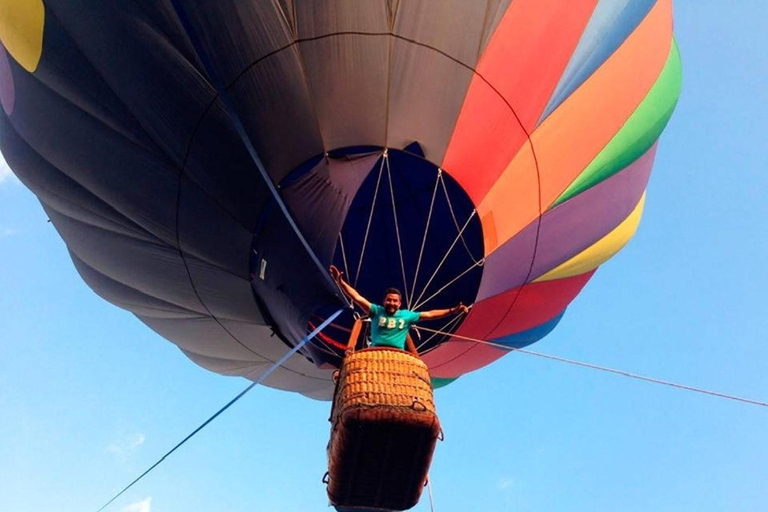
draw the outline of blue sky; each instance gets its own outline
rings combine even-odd
[[[676,2],[676,32],[684,64],[683,92],[676,112],[662,138],[639,232],[628,247],[601,269],[574,302],[555,332],[534,346],[534,350],[768,401],[765,287],[768,283],[768,217],[765,124],[768,114],[768,40],[764,25],[768,9],[763,0]],[[617,377],[515,353],[436,392],[447,440],[439,445],[431,472],[436,511],[498,510],[531,511],[767,511],[768,410]],[[77,276],[65,247],[35,199],[6,169],[0,166],[0,508],[3,512],[94,511],[248,383],[206,372],[127,313],[97,298]],[[258,387],[111,506],[108,510],[127,512],[327,511],[323,484],[329,404]],[[416,511],[430,510],[426,494]]]

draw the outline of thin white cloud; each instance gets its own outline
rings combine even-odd
[[[5,182],[18,182],[18,178],[14,174],[0,153],[0,184],[3,184]]]
[[[501,478],[497,483],[497,488],[501,491],[506,491],[512,488],[514,482],[512,478]]]
[[[18,231],[6,227],[0,226],[0,237],[7,237],[15,235]]]
[[[151,505],[152,497],[147,497],[147,498],[130,504],[123,508],[121,512],[151,512]]]
[[[146,438],[142,433],[137,433],[135,434],[123,436],[119,441],[111,444],[106,447],[106,451],[124,460],[128,455],[145,442]]]

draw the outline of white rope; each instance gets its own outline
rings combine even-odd
[[[439,330],[445,332],[450,332],[454,325],[458,323],[464,315],[456,315]],[[430,341],[439,335],[438,333],[433,333],[421,343],[419,345],[417,348],[417,351],[428,344]]]
[[[410,309],[410,298],[406,279],[404,261],[398,220],[397,216],[396,205],[389,161],[386,151],[383,156],[387,163],[387,174],[389,185],[396,235],[398,249],[403,282],[403,286],[406,296],[405,296],[407,308]]]
[[[469,272],[475,268],[483,264],[484,260],[480,260],[479,262],[476,262],[460,274],[431,295],[431,296],[417,304],[414,309],[418,310],[419,308],[427,303],[455,282],[460,279]]]
[[[416,286],[421,263],[430,225],[436,197],[437,190],[441,179],[442,169],[438,169],[438,173],[436,178],[426,223],[423,237],[413,280],[413,284],[411,292],[411,296],[415,296]]]
[[[435,512],[433,495],[431,483],[431,479],[428,475],[427,482],[428,492],[430,503],[430,508],[431,512]]]
[[[385,157],[383,155],[380,167],[371,207],[371,211],[368,220],[360,256],[353,286],[357,287],[357,282],[359,277],[365,251],[367,245],[367,241],[375,208],[378,191],[383,171]]]
[[[334,350],[330,345],[318,336],[309,343],[313,345],[318,349],[331,356],[338,357],[338,352]]]
[[[443,332],[423,327],[414,327],[417,329],[440,334],[452,336],[457,341],[464,341],[487,345],[511,352],[518,352],[543,358],[596,370],[611,373],[630,378],[643,381],[667,386],[703,394],[764,407],[768,407],[768,402],[741,397],[663,380],[644,376],[612,368],[579,361],[508,346],[488,341],[460,335]]]
[[[474,209],[461,229],[451,245],[428,281],[424,287],[424,288],[415,302],[420,303],[421,299],[428,289],[429,286],[432,282],[440,270],[455,246],[461,237],[464,230],[465,230],[469,223],[476,213]]]
[[[459,229],[459,225],[454,211],[452,205],[445,183],[445,181],[442,177],[442,173],[439,176],[449,209],[454,222],[454,224],[457,230]],[[466,251],[470,258],[476,263],[478,263],[474,256],[470,250],[464,238],[460,233],[460,237],[463,245]],[[483,262],[483,259],[479,260]],[[474,215],[474,210],[472,215]]]

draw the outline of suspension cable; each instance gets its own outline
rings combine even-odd
[[[330,316],[319,326],[309,334],[277,361],[275,362],[252,383],[209,418],[166,453],[158,460],[138,477],[129,484],[103,505],[97,512],[101,512],[115,500],[159,465],[169,456],[236,402],[257,385],[264,381],[268,376],[284,363],[320,332],[338,316],[344,309],[340,309]]]
[[[415,272],[412,284],[411,296],[415,296],[416,286],[421,263],[429,229],[433,212],[438,186],[440,182],[442,174],[442,169],[438,169],[438,173],[436,179],[433,191],[427,218],[423,237],[419,253]]]
[[[324,340],[318,336],[311,344],[317,349],[328,355],[335,357],[338,357],[338,352],[333,349],[331,345],[330,345]]]
[[[383,172],[384,162],[385,158],[382,155],[382,161],[380,166],[370,212],[367,224],[360,256],[353,285],[356,287],[359,277],[367,244],[369,234],[374,212],[381,179]]]
[[[458,342],[464,341],[477,343],[495,347],[510,352],[519,352],[525,354],[592,369],[615,374],[626,377],[694,392],[764,407],[768,407],[768,402],[751,399],[686,385],[636,374],[621,370],[551,355],[532,351],[525,349],[512,347],[488,341],[436,330],[424,327],[420,327],[414,326],[415,329],[451,336]]]
[[[452,206],[452,203],[446,186],[445,181],[441,173],[439,176],[445,196],[454,224],[457,230],[459,230],[459,224]],[[466,251],[470,258],[476,263],[483,261],[483,257],[481,260],[476,260],[474,256],[470,250],[466,241],[462,235],[463,228],[459,234],[459,235],[463,245]],[[473,215],[475,213],[473,210]]]
[[[432,282],[440,270],[455,246],[461,237],[464,231],[469,224],[469,223],[476,213],[476,210],[473,210],[471,214],[468,218],[451,245],[426,284],[424,288],[415,302],[418,303],[422,300],[421,299],[426,292],[429,286]]]
[[[342,233],[340,230],[339,234],[339,238],[342,257],[344,268],[344,270],[347,276],[350,276],[345,247],[343,239]]]
[[[451,332],[456,324],[462,319],[462,315],[455,315],[447,322],[443,326],[440,330],[444,332]],[[428,344],[430,341],[439,335],[438,333],[433,333],[417,346],[417,351]]]
[[[390,191],[396,236],[403,282],[403,286],[406,296],[405,298],[408,309],[410,309],[410,299],[406,277],[401,239],[400,235],[399,224],[397,216],[396,204],[390,166],[387,152],[385,150],[384,159],[386,160],[387,174]]]
[[[482,260],[477,261],[439,289],[427,298],[415,305],[413,309],[417,310],[424,305],[441,293],[444,290],[460,279],[469,272],[475,268],[484,264],[484,259],[480,259]]]

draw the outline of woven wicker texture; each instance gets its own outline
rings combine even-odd
[[[435,414],[435,407],[429,373],[426,365],[419,359],[403,351],[383,348],[361,350],[346,357],[340,373],[340,382],[334,404],[334,422],[339,414],[349,407],[363,406],[368,407],[388,406],[393,407],[404,407],[416,411],[423,411]]]
[[[327,490],[330,501],[339,510],[405,510],[418,503],[441,429],[436,415],[428,369],[420,359],[400,350],[383,348],[370,348],[350,354],[345,358],[340,374],[333,406],[331,438],[328,448],[329,465]]]

